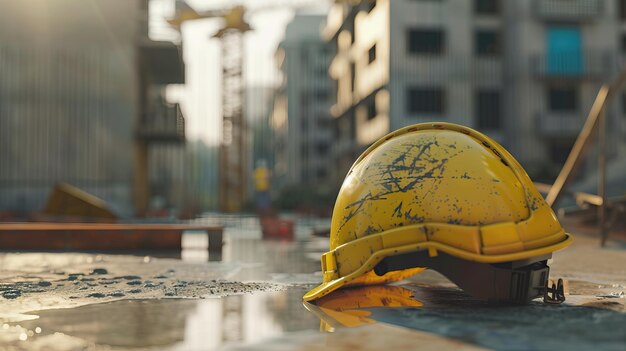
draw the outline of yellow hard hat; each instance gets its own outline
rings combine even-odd
[[[403,128],[385,136],[370,147],[359,157],[350,170],[339,193],[332,216],[329,251],[321,256],[323,283],[304,295],[304,301],[315,300],[343,286],[378,284],[402,280],[426,268],[437,270],[470,294],[487,300],[523,303],[544,294],[549,272],[547,262],[552,252],[570,245],[572,238],[562,228],[552,210],[543,199],[519,163],[499,144],[485,135],[466,127],[448,123],[424,123]]]

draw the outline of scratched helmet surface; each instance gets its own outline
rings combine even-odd
[[[428,267],[413,267],[380,275],[373,269],[386,257],[422,250],[434,258],[440,252],[463,260],[484,263],[511,262],[548,254],[569,244],[571,240],[518,162],[500,145],[483,134],[462,126],[446,123],[428,123],[406,127],[390,134],[377,141],[358,158],[345,179],[336,201],[331,222],[330,251],[322,256],[323,283],[303,296],[308,301],[319,298],[343,286],[377,284],[400,280],[417,273]]]

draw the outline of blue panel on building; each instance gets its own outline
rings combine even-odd
[[[584,65],[583,61],[581,32],[579,28],[571,27],[550,27],[547,33],[547,58],[546,73],[550,74],[569,75],[578,75],[582,74]]]

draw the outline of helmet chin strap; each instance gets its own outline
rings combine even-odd
[[[463,260],[441,252],[432,257],[425,250],[415,252],[386,257],[374,268],[374,272],[381,277],[388,272],[418,267],[425,267],[441,273],[470,295],[480,299],[496,303],[525,304],[535,298],[548,296],[548,284],[549,268],[546,261],[551,258],[551,254],[539,256],[524,260],[493,264],[475,262]],[[562,293],[558,298],[564,300],[564,296]]]

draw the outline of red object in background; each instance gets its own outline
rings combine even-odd
[[[260,220],[262,229],[263,239],[270,239],[292,241],[294,238],[294,221],[290,220],[281,219],[276,217],[261,217]]]

